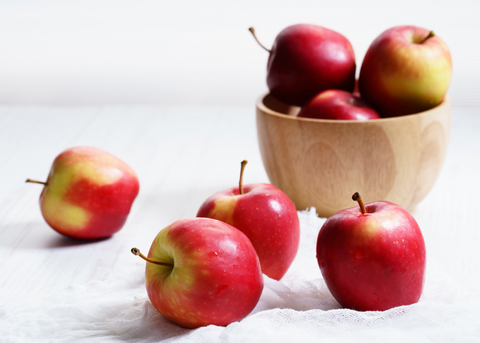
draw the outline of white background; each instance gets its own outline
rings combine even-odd
[[[376,36],[391,26],[410,24],[434,30],[451,48],[454,70],[450,91],[454,106],[478,106],[480,102],[477,95],[480,84],[480,59],[478,14],[480,10],[480,0],[443,1],[421,0],[388,1],[380,0],[310,0],[246,0],[242,1],[208,0],[199,1],[189,0],[76,0],[64,1],[2,0],[0,4],[0,104],[93,105],[118,104],[205,105],[251,105],[265,89],[267,53],[257,45],[247,29],[254,26],[260,39],[267,47],[271,46],[277,34],[286,26],[299,23],[317,24],[340,32],[350,40],[356,53],[358,73],[365,52]]]

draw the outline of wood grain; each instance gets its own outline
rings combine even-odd
[[[299,109],[282,104],[267,94],[258,99],[256,107],[257,133],[262,160],[271,183],[283,190],[292,200],[299,210],[314,206],[320,216],[328,217],[339,210],[354,206],[350,196],[356,191],[360,192],[366,202],[381,200],[391,201],[411,211],[415,209],[417,205],[431,190],[441,170],[449,141],[451,104],[448,97],[436,108],[416,114],[399,117],[366,121],[348,121],[318,120],[295,117]]]

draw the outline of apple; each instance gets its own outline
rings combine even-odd
[[[166,318],[185,328],[196,328],[209,325],[225,326],[246,317],[255,307],[262,293],[264,284],[258,257],[250,241],[242,232],[227,224],[217,220],[206,218],[192,218],[178,220],[161,230],[154,239],[147,257],[143,256],[137,248],[132,248],[132,253],[146,259],[145,280],[147,292],[152,305]]]
[[[333,296],[343,307],[361,311],[383,311],[394,307],[416,303],[421,296],[425,280],[426,252],[424,240],[420,229],[414,218],[400,206],[384,201],[374,202],[364,205],[359,193],[355,193],[352,198],[358,202],[360,206],[339,211],[327,219],[319,233],[317,243],[317,261],[326,284]]]
[[[413,26],[399,26],[388,29],[376,38],[369,48],[362,63],[359,78],[359,90],[362,97],[379,111],[381,117],[391,117],[421,112],[439,105],[443,100],[450,82],[452,71],[452,63],[449,49],[442,39],[429,30]]]
[[[326,90],[314,96],[300,111],[297,117],[320,119],[347,120],[360,120],[379,119],[380,117],[378,113],[364,101],[357,96],[349,92],[341,90]]]
[[[263,273],[273,279],[280,280],[287,271],[296,256],[299,246],[300,228],[298,216],[295,206],[285,193],[271,184],[260,183],[243,185],[243,174],[247,161],[242,161],[241,168],[239,186],[226,189],[215,193],[205,200],[198,211],[197,217],[206,217],[220,220],[233,226],[244,233],[251,241],[258,255]]]
[[[324,90],[331,89],[342,89],[350,92],[354,90],[356,65],[354,51],[348,39],[339,33],[323,27],[309,24],[297,24],[286,28],[279,33],[275,40],[271,50],[265,48],[270,53],[267,66],[267,84],[271,94],[279,100],[289,105],[302,106],[315,95]],[[250,30],[258,42],[253,27]]]
[[[29,179],[25,181],[44,184],[40,197],[41,212],[46,222],[55,230],[61,234],[70,237],[80,239],[95,239],[108,237],[120,230],[125,223],[133,202],[139,191],[139,181],[133,169],[120,159],[107,152],[97,148],[80,146],[71,148],[64,151],[55,158],[46,182],[42,182]]]

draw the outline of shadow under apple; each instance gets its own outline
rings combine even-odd
[[[46,249],[93,244],[104,241],[109,239],[110,237],[100,239],[88,240],[80,240],[67,237],[58,233],[49,227],[45,222],[37,221],[33,222],[24,222],[9,224],[0,224],[0,246],[12,249]]]

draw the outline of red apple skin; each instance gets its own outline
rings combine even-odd
[[[426,262],[426,252],[424,240],[417,222],[406,210],[390,202],[379,201],[365,205],[367,214],[362,214],[359,207],[342,210],[328,218],[319,232],[317,243],[317,260],[324,279],[334,298],[344,307],[361,311],[383,311],[394,307],[416,303],[419,299],[423,291]]]
[[[148,255],[149,259],[173,264],[173,267],[146,263],[146,287],[149,298],[155,308],[168,319],[185,328],[196,328],[209,325],[225,326],[246,317],[255,307],[262,293],[264,284],[258,257],[249,239],[240,231],[225,223],[207,218],[191,218],[177,221],[160,231],[153,242]]]
[[[286,28],[278,34],[271,50],[267,66],[267,84],[271,94],[281,101],[289,105],[302,106],[315,95],[324,90],[331,89],[340,89],[353,92],[355,84],[355,73],[356,67],[354,51],[348,39],[339,33],[323,27],[309,24],[297,24]]]
[[[285,193],[271,184],[259,183],[244,185],[244,194],[239,195],[239,187],[233,187],[216,193],[209,197],[201,206],[196,217],[206,217],[220,220],[229,224],[243,232],[251,241],[258,255],[263,273],[273,279],[280,280],[288,270],[298,251],[300,232],[300,228],[298,216],[295,206]]]
[[[357,96],[349,92],[341,90],[327,90],[318,94],[307,103],[299,112],[298,117],[318,119],[341,120],[364,120],[379,119],[380,117],[376,111],[364,101]]]
[[[359,79],[359,90],[362,98],[375,107],[382,117],[391,117],[416,113],[430,109],[440,104],[443,100],[448,89],[452,72],[452,61],[448,46],[436,35],[421,42],[431,32],[423,28],[412,26],[399,26],[388,29],[375,39],[369,48],[362,63]]]
[[[53,163],[45,186],[40,196],[40,205],[43,217],[52,228],[61,234],[75,239],[96,239],[108,237],[119,231],[126,221],[132,205],[139,191],[139,182],[137,176],[131,167],[110,153],[94,147],[75,147],[66,150],[57,156]]]

